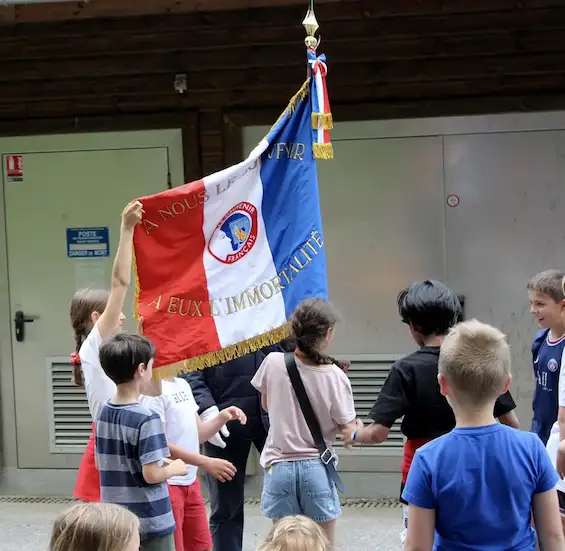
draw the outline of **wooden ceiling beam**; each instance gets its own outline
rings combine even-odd
[[[12,24],[16,22],[16,6],[2,6],[0,9],[0,24]]]
[[[186,33],[182,31],[156,35],[125,33],[110,37],[102,35],[85,38],[73,37],[58,40],[34,41],[30,39],[0,41],[0,81],[47,78],[63,78],[81,74],[108,75],[119,71],[123,73],[212,71],[218,69],[226,69],[263,67],[268,59],[271,67],[299,65],[304,58],[303,46],[299,35],[284,27],[273,29],[273,41],[257,47],[254,43],[264,37],[250,33],[247,43],[234,37],[229,41],[214,43],[211,34],[196,34],[208,43],[207,47],[198,46],[200,41],[186,38]],[[401,59],[424,59],[429,57],[454,58],[466,56],[517,55],[527,53],[547,53],[565,50],[565,9],[560,16],[555,13],[554,22],[561,22],[561,28],[547,28],[531,20],[532,28],[521,26],[517,21],[514,29],[507,26],[487,31],[469,30],[451,35],[415,35],[385,33],[381,35],[372,32],[370,22],[353,26],[353,31],[339,31],[338,25],[329,25],[331,33],[323,49],[331,63],[384,61]]]
[[[450,98],[431,98],[424,102],[417,100],[395,100],[369,103],[342,104],[334,105],[333,113],[340,120],[377,120],[377,119],[445,116],[454,114],[466,115],[502,112],[557,110],[565,108],[565,97],[559,92],[505,94],[487,97],[477,96],[461,96]],[[29,109],[17,106],[0,107],[0,135],[14,135],[68,133],[76,131],[104,131],[114,127],[121,114],[116,115],[116,107],[129,119],[136,113],[151,107],[165,108],[166,106],[137,103],[108,103],[106,97],[91,105],[73,104],[75,116],[68,117],[70,104],[38,104]],[[280,110],[275,107],[260,109],[237,109],[228,111],[229,118],[240,126],[249,125],[269,125],[278,115]],[[176,110],[171,115],[176,118],[190,116]],[[168,112],[157,113],[157,117],[167,116]],[[53,118],[58,112],[62,118]],[[149,115],[144,113],[140,116],[144,119]],[[114,114],[107,116],[110,109]]]
[[[204,54],[198,57],[190,53],[175,52],[164,57],[161,53],[131,54],[117,54],[84,59],[79,58],[61,61],[54,59],[19,61],[0,61],[0,97],[19,89],[15,96],[58,90],[68,94],[83,82],[91,82],[112,88],[114,82],[136,82],[139,88],[143,88],[144,79],[155,78],[167,83],[172,94],[175,73],[187,74],[187,85],[189,89],[203,92],[207,90],[294,82],[298,84],[305,72],[300,49],[289,51],[268,66],[261,65],[261,58],[243,50],[234,54],[219,51],[216,55]],[[394,45],[377,52],[378,42],[345,44],[330,55],[331,83],[352,79],[358,82],[371,82],[376,85],[388,82],[421,80],[450,79],[468,75],[486,76],[495,74],[518,75],[561,72],[565,67],[565,31],[553,36],[552,42],[545,42],[537,49],[535,40],[527,50],[519,39],[485,41],[485,49],[478,53],[471,51],[465,42],[451,42],[452,48],[434,56],[430,55],[433,42],[420,54],[416,44],[411,45],[413,49],[395,52]]]
[[[0,86],[0,108],[6,109],[10,106],[24,105],[26,110],[52,104],[90,104],[102,101],[109,103],[154,104],[154,110],[167,109],[242,107],[251,108],[258,105],[284,106],[300,85],[299,75],[287,80],[283,78],[269,84],[259,83],[249,86],[215,88],[201,84],[198,89],[190,89],[182,95],[174,93],[170,79],[154,75],[149,77],[82,80],[66,82],[60,84],[27,82],[22,84],[12,83]],[[512,93],[535,93],[562,90],[565,77],[565,69],[555,70],[551,73],[531,72],[527,75],[485,75],[475,81],[471,90],[468,78],[454,74],[451,80],[418,80],[389,82],[379,79],[371,79],[367,82],[347,80],[345,73],[330,83],[330,95],[334,104],[362,102],[434,98],[475,95],[496,95]]]
[[[79,55],[91,55],[110,50],[144,51],[206,49],[212,50],[237,46],[260,46],[278,43],[293,43],[302,48],[304,32],[300,23],[301,11],[294,7],[281,10],[255,10],[248,12],[212,12],[196,15],[162,16],[69,22],[54,22],[40,25],[16,25],[2,28],[0,35],[0,59],[41,57],[41,53],[49,51],[51,56],[73,57]],[[363,11],[359,6],[353,4],[346,12],[337,3],[319,7],[320,19],[323,23],[323,48],[337,40],[373,37],[379,39],[394,39],[403,40],[421,36],[432,37],[530,31],[538,29],[548,30],[565,28],[565,6],[530,10],[466,13],[455,16],[447,14],[434,14],[418,17],[379,18]]]
[[[0,21],[8,23],[15,22],[32,22],[59,21],[83,19],[115,17],[133,17],[156,14],[181,14],[204,11],[244,9],[263,7],[277,7],[291,5],[303,5],[306,10],[307,5],[305,0],[91,0],[87,2],[55,2],[51,4],[29,4],[0,8]],[[318,3],[339,2],[349,2],[353,0],[317,0]],[[11,11],[13,15],[12,20],[7,16],[3,16],[4,11]]]
[[[246,10],[257,8],[269,8],[295,7],[303,17],[307,4],[307,0],[92,0],[85,2],[55,2],[51,4],[35,4],[11,6],[0,6],[0,24],[47,22],[109,18],[135,17],[156,15],[176,15],[223,11]],[[361,10],[371,17],[406,16],[459,13],[470,13],[520,10],[563,6],[562,0],[474,0],[378,0],[316,0],[316,4],[322,9],[327,4],[339,4],[339,9],[344,15],[351,10]]]

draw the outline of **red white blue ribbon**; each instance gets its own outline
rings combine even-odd
[[[330,131],[333,127],[333,121],[326,82],[326,78],[328,70],[326,62],[326,56],[322,54],[318,56],[314,49],[308,49],[307,53],[311,76],[312,127],[313,133],[314,154],[315,158],[321,158],[328,159],[333,158],[333,150],[331,144]]]

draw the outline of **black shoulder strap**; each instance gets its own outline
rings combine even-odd
[[[341,492],[346,492],[343,483],[335,468],[335,460],[336,458],[325,442],[319,422],[313,409],[297,367],[293,352],[284,354],[285,363],[289,376],[292,385],[302,412],[320,455],[320,457],[326,468],[330,477]]]

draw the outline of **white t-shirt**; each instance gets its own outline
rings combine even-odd
[[[546,447],[554,467],[556,467],[557,454],[557,450],[560,443],[560,436],[559,423],[557,420],[552,427]],[[558,387],[558,397],[559,407],[565,407],[565,349],[562,356]],[[565,481],[560,479],[557,485],[558,490],[565,493]]]
[[[79,353],[84,381],[85,390],[87,395],[89,409],[93,420],[96,421],[101,406],[115,396],[117,389],[115,384],[104,372],[100,364],[99,353],[101,345],[103,341],[98,329],[97,325],[95,325],[81,347]]]
[[[162,380],[162,395],[157,397],[140,396],[140,402],[160,416],[165,426],[165,434],[168,442],[191,452],[199,453],[199,440],[196,416],[199,408],[195,401],[189,384],[184,379],[176,378],[172,381]],[[174,477],[168,480],[169,484],[179,486],[189,486],[193,484],[197,475],[197,466],[188,465],[188,475],[180,477]]]

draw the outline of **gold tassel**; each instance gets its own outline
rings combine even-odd
[[[136,248],[132,247],[132,262],[134,278],[134,288],[133,311],[133,316],[135,320],[136,324],[139,324],[140,317],[139,312],[139,307],[140,287],[137,266],[135,253],[135,249]],[[143,333],[143,331],[140,332]]]
[[[154,375],[157,379],[173,376],[183,372],[192,372],[198,370],[202,370],[240,357],[265,347],[279,343],[290,336],[290,324],[287,323],[282,326],[261,335],[256,336],[242,342],[235,344],[214,352],[209,353],[172,364],[159,367],[154,370]]]
[[[323,130],[332,130],[334,126],[333,115],[330,113],[312,113],[312,129],[319,129],[321,122]]]
[[[329,143],[313,143],[313,153],[314,159],[330,160],[334,158],[333,144]]]

